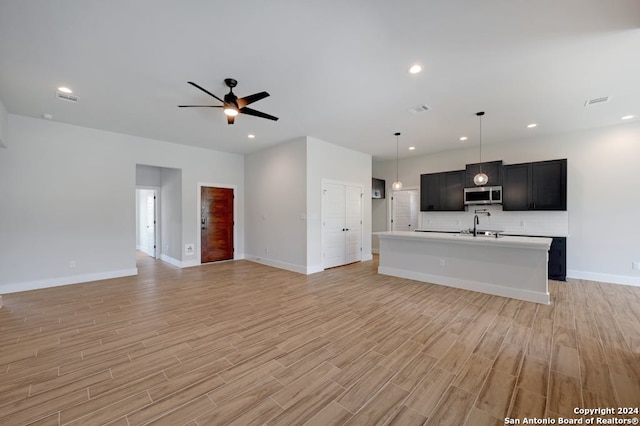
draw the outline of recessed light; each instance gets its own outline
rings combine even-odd
[[[414,64],[414,65],[410,67],[409,72],[412,74],[416,74],[421,72],[422,70],[422,66],[417,64]]]
[[[47,120],[51,120],[53,119],[53,115],[47,113],[43,113],[42,115],[42,119],[43,118]]]
[[[415,147],[414,146],[410,146],[408,149],[411,151],[415,150]]]
[[[465,141],[468,140],[468,137],[464,136],[462,138],[461,136],[459,140],[461,141]]]
[[[534,128],[538,126],[536,123],[530,123],[532,124],[528,124],[527,127],[528,128]]]
[[[247,138],[248,137],[250,139],[254,139],[255,137],[255,135],[253,134],[248,134]]]
[[[620,119],[625,120],[626,120],[634,118],[634,115],[627,115],[625,116],[624,116]]]
[[[58,91],[63,93],[70,94],[74,92],[70,89],[70,88],[62,86],[57,88]]]

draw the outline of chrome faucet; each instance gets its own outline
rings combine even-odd
[[[480,209],[482,210],[475,210],[474,213],[475,213],[474,217],[473,236],[477,238],[477,226],[479,223],[479,218],[478,214],[486,214],[487,216],[491,216],[491,213],[485,209]]]

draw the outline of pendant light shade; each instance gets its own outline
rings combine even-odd
[[[396,132],[394,135],[396,136],[396,180],[392,185],[392,189],[396,191],[402,189],[403,185],[401,181],[399,179],[399,165],[398,167],[399,159],[399,137],[401,134],[400,132]]]
[[[485,185],[488,181],[488,177],[482,170],[482,116],[486,113],[482,112],[477,112],[476,114],[479,118],[479,136],[480,134],[479,143],[479,173],[476,174],[473,179],[475,185],[480,186]]]

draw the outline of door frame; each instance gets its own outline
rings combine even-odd
[[[360,261],[361,263],[363,260],[362,246],[363,238],[364,206],[364,186],[359,183],[349,182],[322,178],[321,181],[320,198],[321,196],[320,217],[321,235],[320,242],[320,246],[322,257],[322,270],[327,270],[324,266],[324,249],[325,245],[324,220],[324,190],[325,184],[335,184],[360,188],[361,194],[360,218],[361,222],[360,243],[361,252]]]
[[[136,195],[138,190],[154,190],[156,199],[155,202],[155,228],[154,232],[155,246],[155,256],[152,256],[156,259],[161,259],[162,246],[161,235],[161,221],[160,206],[161,188],[155,186],[135,185]],[[138,221],[139,217],[136,217],[136,221]]]
[[[391,222],[393,218],[393,201],[391,198],[394,192],[398,192],[412,190],[418,190],[418,201],[419,203],[420,191],[420,186],[407,186],[398,191],[393,190],[389,191],[389,201],[387,204],[387,221],[386,225],[387,231],[392,231],[392,224]],[[422,226],[422,217],[421,212],[422,211],[418,210],[418,224],[417,229],[420,229]]]
[[[238,186],[234,185],[208,182],[197,182],[197,205],[195,223],[196,234],[197,236],[195,246],[196,259],[195,260],[197,265],[205,265],[202,263],[201,248],[201,213],[202,209],[201,190],[202,187],[212,187],[217,188],[232,189],[234,197],[233,202],[233,223],[234,221],[233,232],[234,246],[233,259],[229,260],[236,260],[242,258],[236,249],[238,242],[238,221],[237,217],[238,213],[237,203],[238,199]]]

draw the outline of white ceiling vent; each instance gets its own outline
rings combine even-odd
[[[592,105],[600,103],[604,103],[609,101],[610,99],[610,97],[606,96],[604,97],[602,97],[590,99],[586,101],[585,102],[584,106],[586,107]]]
[[[410,112],[413,114],[417,114],[423,112],[429,111],[431,109],[428,105],[424,104],[418,106],[410,108],[409,111]]]
[[[74,103],[78,101],[78,97],[74,95],[60,92],[56,92],[56,97],[61,100],[69,101],[70,102],[74,102]]]

